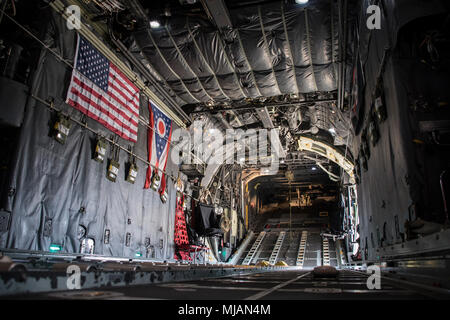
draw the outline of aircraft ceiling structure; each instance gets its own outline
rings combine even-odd
[[[205,103],[211,105],[287,95],[296,97],[300,94],[318,92],[329,92],[337,90],[337,77],[339,44],[337,7],[329,1],[313,1],[307,7],[279,2],[230,10],[231,26],[220,29],[204,15],[172,15],[166,18],[159,28],[151,28],[149,24],[139,24],[133,34],[139,48],[150,67],[156,71],[164,85],[169,87],[183,105]]]

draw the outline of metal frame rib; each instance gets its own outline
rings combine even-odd
[[[335,60],[334,40],[335,39],[334,34],[335,29],[334,26],[334,15],[333,0],[330,0],[330,15],[331,33],[331,50],[332,56],[331,54],[332,60],[332,62],[333,68],[336,61]]]
[[[183,102],[187,104],[188,102],[179,95],[170,85],[166,80],[157,70],[150,62],[148,59],[145,59],[145,61],[148,65],[149,67],[145,66],[145,63],[144,66],[148,70],[150,66],[152,68],[151,72],[153,72],[157,75],[159,79],[161,79],[166,86],[172,90],[176,97],[183,101]],[[196,98],[194,97],[193,97],[194,99]],[[170,97],[170,94],[169,95]]]
[[[189,70],[194,76],[204,92],[206,93],[210,100],[214,101],[214,100],[205,88],[200,80],[198,76],[192,69],[181,52],[177,44],[173,38],[166,24],[164,27],[180,57],[188,68]]]
[[[308,11],[305,7],[304,11],[305,13],[305,25],[307,37],[308,54],[310,61],[310,65],[312,72],[312,78],[314,83],[315,89],[315,91],[318,91],[318,88],[315,75],[313,63],[311,46],[310,37],[310,33],[308,17]]]
[[[148,30],[147,29],[147,34],[148,34],[151,40],[153,45],[161,58],[167,67],[171,72],[180,82],[186,91],[195,101],[199,103],[200,101],[198,98],[193,95],[187,87],[183,80],[181,78],[172,68],[160,50],[150,31]]]
[[[219,39],[219,43],[222,48],[223,52],[224,52],[224,56],[228,64],[233,72],[233,74],[238,84],[240,90],[244,98],[246,98],[249,96],[245,93],[240,80],[236,72],[234,67],[229,58],[228,55],[226,48],[223,42],[223,40],[219,32],[217,32],[217,35]]]
[[[255,77],[253,69],[250,63],[246,54],[245,49],[243,45],[242,41],[239,34],[239,29],[236,29],[236,34],[238,39],[239,45],[242,50],[244,57],[249,68],[251,75],[253,79],[256,90],[257,90],[260,97],[263,97],[257,83],[256,77]]]
[[[263,37],[264,42],[265,46],[264,46],[266,51],[267,57],[268,57],[271,68],[272,73],[274,77],[277,90],[278,90],[280,95],[282,94],[282,92],[279,86],[275,71],[274,72],[274,68],[272,60],[270,58],[270,52],[269,47],[266,36],[262,18],[261,11],[261,6],[258,6],[258,11],[259,19]]]
[[[203,61],[208,68],[211,73],[216,81],[219,88],[222,94],[226,99],[231,101],[230,97],[224,92],[215,72],[214,71],[206,59],[206,58],[201,50],[189,25],[189,18],[187,15],[186,19],[186,23],[188,32],[193,42]]]
[[[283,26],[286,38],[288,50],[289,52],[289,57],[291,61],[292,65],[292,71],[295,83],[296,89],[297,90],[296,93],[299,94],[300,92],[298,84],[298,82],[296,74],[296,68],[294,60],[294,57],[292,53],[292,49],[290,43],[285,16],[284,8],[284,4],[282,2],[281,4],[281,12],[283,24]]]

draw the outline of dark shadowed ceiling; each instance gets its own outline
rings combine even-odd
[[[296,100],[301,93],[328,92],[337,90],[338,30],[337,10],[331,1],[312,1],[307,7],[283,2],[271,2],[264,5],[251,5],[236,7],[239,3],[235,1],[229,2],[229,14],[231,26],[219,29],[197,4],[183,6],[174,2],[168,2],[164,5],[142,1],[142,6],[147,6],[149,19],[160,19],[161,27],[153,29],[146,25],[141,25],[134,33],[137,44],[148,63],[158,74],[162,82],[173,90],[173,94],[184,104],[193,104],[206,103],[210,105],[234,102],[258,98],[269,98],[287,95]],[[151,8],[158,5],[160,11]]]

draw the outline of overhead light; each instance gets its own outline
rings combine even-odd
[[[215,212],[218,216],[219,215],[223,214],[224,210],[224,208],[220,206],[215,206]]]
[[[336,134],[336,130],[334,128],[330,128],[329,131],[331,134],[335,135]]]
[[[317,169],[317,167],[312,167],[311,170],[316,171]]]
[[[152,29],[159,28],[161,26],[160,22],[156,20],[152,20],[151,22],[150,20],[150,26]]]
[[[308,0],[295,0],[295,3],[300,4],[306,4],[310,1]]]

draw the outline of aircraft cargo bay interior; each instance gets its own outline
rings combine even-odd
[[[449,228],[450,184],[450,3],[445,0],[93,0],[0,0],[0,298],[10,300],[157,300],[409,300],[450,299],[450,232]],[[225,306],[219,310],[182,305],[177,314],[209,317],[270,312],[270,305]]]

